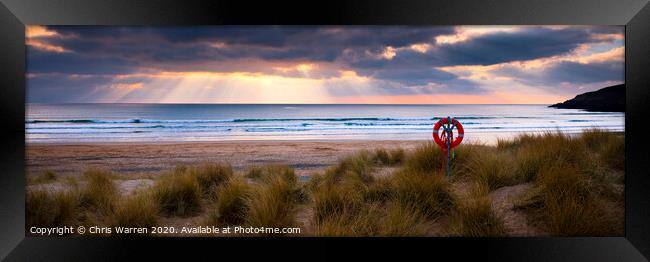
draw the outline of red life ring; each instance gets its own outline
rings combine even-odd
[[[442,118],[434,125],[433,130],[433,138],[436,144],[437,144],[444,150],[442,151],[446,151],[446,146],[447,148],[446,142],[441,139],[438,133],[440,128],[443,124],[448,124],[448,118]],[[458,135],[451,143],[449,148],[453,148],[457,146],[462,142],[464,135],[464,131],[463,127],[460,122],[453,118],[451,118],[451,122],[454,124],[458,131]],[[452,132],[452,138],[453,136],[453,130]]]

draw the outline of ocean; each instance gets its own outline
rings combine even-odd
[[[125,142],[190,142],[213,141],[264,140],[424,140],[431,139],[432,127],[439,118],[450,116],[457,118],[465,128],[465,141],[472,143],[492,143],[499,139],[506,139],[520,133],[535,133],[559,130],[568,133],[577,133],[586,128],[598,128],[621,132],[625,131],[625,113],[589,112],[581,110],[549,108],[545,105],[297,105],[261,104],[37,104],[31,103],[26,105],[26,143],[96,143]]]

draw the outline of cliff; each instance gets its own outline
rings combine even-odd
[[[625,84],[617,85],[603,88],[599,90],[578,95],[574,98],[563,102],[548,106],[550,107],[565,109],[583,109],[589,111],[614,112],[625,112]]]

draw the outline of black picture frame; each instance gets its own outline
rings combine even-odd
[[[617,0],[531,1],[511,0],[489,1],[421,1],[405,0],[280,2],[272,1],[158,1],[42,0],[0,0],[0,107],[2,140],[0,186],[0,257],[10,261],[57,260],[72,261],[85,260],[133,259],[134,254],[150,256],[220,258],[224,255],[235,254],[247,258],[258,256],[299,256],[306,259],[338,258],[337,251],[361,251],[366,253],[359,258],[392,257],[407,261],[413,254],[434,258],[475,256],[502,261],[520,260],[531,261],[646,261],[650,254],[650,181],[647,171],[650,167],[650,151],[646,150],[649,128],[645,123],[650,99],[650,5],[647,0]],[[533,238],[335,238],[240,239],[188,238],[129,239],[111,238],[26,238],[24,228],[25,153],[25,25],[29,24],[46,25],[149,25],[248,24],[357,25],[552,25],[625,25],[626,138],[625,211],[625,237]]]

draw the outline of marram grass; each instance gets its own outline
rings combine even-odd
[[[411,236],[436,235],[471,236],[505,236],[509,234],[502,217],[493,209],[492,192],[497,189],[525,183],[530,190],[515,202],[514,210],[525,215],[529,225],[546,234],[560,236],[619,236],[623,234],[623,211],[624,135],[593,129],[579,135],[569,135],[556,132],[520,135],[512,139],[498,141],[496,146],[463,144],[454,150],[453,177],[444,176],[446,158],[435,144],[428,142],[412,150],[386,149],[363,150],[342,158],[338,163],[315,174],[305,183],[299,182],[293,168],[280,165],[267,165],[247,168],[241,173],[236,172],[227,164],[204,164],[196,166],[182,166],[158,176],[152,187],[128,194],[122,194],[114,180],[119,175],[99,169],[88,169],[80,178],[68,177],[60,179],[54,174],[43,174],[30,187],[43,186],[48,183],[61,183],[67,190],[29,189],[26,196],[26,226],[98,225],[113,226],[153,226],[165,221],[188,218],[210,225],[236,225],[262,227],[292,227],[305,223],[311,225],[302,234],[321,236]],[[461,195],[456,188],[461,184],[471,185],[469,191]],[[309,210],[307,221],[299,221],[299,210]],[[390,168],[390,175],[377,176],[379,169]]]

